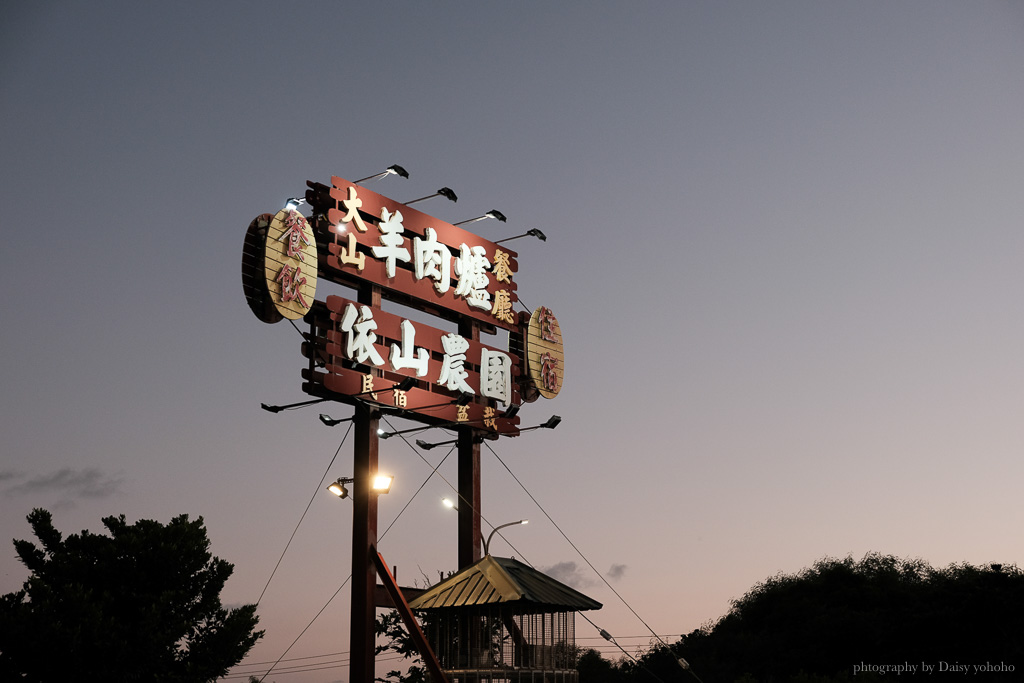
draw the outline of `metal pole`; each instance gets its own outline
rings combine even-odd
[[[458,486],[459,492],[458,525],[459,529],[458,548],[458,565],[460,569],[473,564],[481,559],[481,502],[480,443],[475,443],[473,427],[459,427],[458,432]],[[479,322],[460,322],[459,334],[471,341],[480,341]]]
[[[350,632],[350,665],[349,682],[354,683],[373,683],[375,676],[375,597],[376,573],[374,558],[377,539],[377,494],[371,490],[371,477],[377,472],[379,445],[377,431],[379,424],[379,411],[363,403],[357,403],[355,413],[353,498],[352,571]],[[359,303],[380,307],[380,289],[374,285],[360,288]]]

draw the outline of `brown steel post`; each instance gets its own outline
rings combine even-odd
[[[458,432],[458,473],[459,511],[458,565],[460,569],[473,564],[481,559],[481,487],[480,464],[480,443],[475,443],[473,427],[459,427]],[[460,324],[460,335],[472,341],[479,341],[479,323],[473,321]]]
[[[350,667],[349,682],[354,683],[372,683],[375,678],[375,598],[376,574],[374,559],[377,536],[377,494],[371,491],[371,477],[377,472],[379,441],[377,431],[379,424],[379,411],[359,401],[355,408],[353,498],[352,574],[350,632]],[[378,287],[363,287],[359,295],[360,303],[380,307],[380,292]]]

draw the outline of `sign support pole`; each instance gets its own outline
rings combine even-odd
[[[459,529],[458,548],[458,567],[462,569],[473,564],[481,559],[481,504],[480,445],[474,437],[475,430],[470,427],[458,427],[458,489],[459,496],[458,525]],[[459,334],[468,340],[478,342],[480,335],[480,324],[475,321],[460,323]]]
[[[372,683],[375,678],[375,601],[376,571],[374,559],[376,553],[378,497],[372,489],[372,476],[376,474],[378,467],[379,440],[377,432],[380,412],[363,402],[357,402],[355,409],[353,497],[352,574],[350,630],[350,667],[349,680],[353,683]],[[381,303],[380,289],[376,286],[366,285],[359,290],[359,303],[379,307]]]

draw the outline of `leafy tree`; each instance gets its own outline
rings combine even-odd
[[[194,521],[181,514],[166,525],[145,519],[129,526],[123,516],[102,519],[109,536],[84,532],[63,538],[53,525],[50,512],[37,508],[27,518],[41,548],[24,539],[13,542],[19,558],[31,572],[21,591],[0,596],[0,679],[32,681],[85,680],[190,682],[209,681],[226,674],[230,667],[238,663],[264,633],[254,630],[258,621],[253,604],[225,610],[218,597],[234,566],[210,554],[208,537],[201,517]]]
[[[936,570],[921,560],[906,560],[870,553],[860,561],[827,558],[794,575],[779,574],[754,586],[719,620],[685,636],[668,650],[663,647],[649,652],[641,659],[645,668],[635,670],[638,683],[654,681],[652,673],[663,681],[678,680],[677,656],[685,657],[704,680],[741,683],[830,683],[848,681],[890,680],[893,676],[853,669],[857,664],[950,663],[1024,665],[1024,573],[1016,567],[994,566],[983,568],[962,564]],[[936,670],[933,677],[952,676]]]

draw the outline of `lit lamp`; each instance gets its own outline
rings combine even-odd
[[[385,494],[389,492],[393,481],[393,476],[381,474],[376,474],[371,479],[371,491],[377,494]],[[347,498],[350,492],[346,484],[354,484],[354,478],[350,478],[342,477],[331,483],[327,488],[331,493],[341,498]]]
[[[393,476],[378,474],[372,478],[371,489],[378,494],[385,494],[389,492],[393,481]]]
[[[345,484],[351,484],[355,480],[351,478],[340,478],[330,484],[327,488],[331,493],[342,499],[348,497],[349,491]]]

